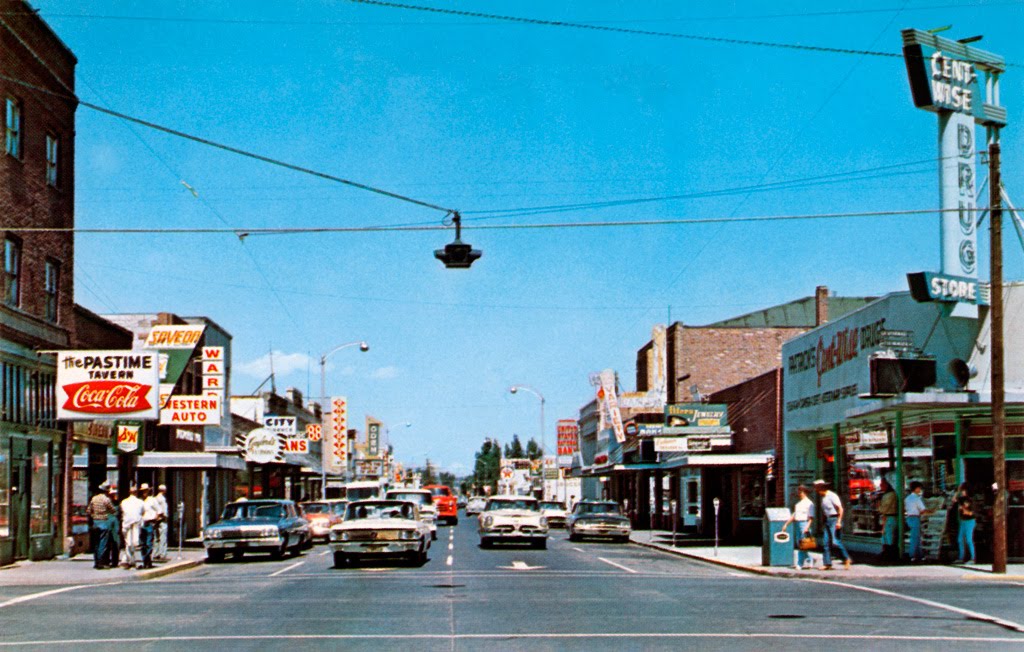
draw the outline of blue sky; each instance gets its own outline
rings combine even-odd
[[[474,211],[698,193],[923,161],[937,157],[936,116],[913,108],[901,59],[801,51],[497,22],[331,1],[174,3],[37,0],[37,8],[78,57],[78,91],[81,99],[208,138],[466,212],[466,226],[929,209],[938,207],[937,165],[925,162],[861,180],[570,212],[474,220]],[[341,351],[328,364],[327,393],[348,395],[357,424],[366,412],[394,425],[390,436],[400,459],[465,471],[484,437],[537,436],[538,402],[531,394],[509,395],[509,384],[529,384],[547,397],[547,443],[554,444],[554,420],[572,416],[592,397],[588,373],[615,367],[626,390],[633,390],[635,354],[657,322],[706,323],[812,294],[820,283],[843,295],[873,295],[905,289],[905,272],[938,269],[938,218],[917,216],[818,221],[684,225],[594,229],[466,230],[463,237],[485,255],[470,271],[445,270],[431,254],[453,238],[450,232],[315,234],[237,238],[232,235],[79,235],[76,241],[75,298],[98,313],[165,311],[211,317],[234,335],[233,393],[249,393],[268,374],[267,351],[274,352],[278,386],[319,392],[317,355],[343,342],[366,339],[371,352]],[[79,108],[76,147],[78,227],[264,227],[440,224],[443,214],[236,156]],[[730,2],[477,2],[454,3],[458,9],[680,33],[899,53],[901,28],[952,25],[951,38],[985,34],[982,46],[1024,65],[1024,3],[877,0],[870,2]],[[1014,66],[1003,79],[1002,98],[1011,118],[1003,137],[1004,185],[1024,204],[1020,124],[1024,72]],[[1024,252],[1007,232],[1007,277],[1024,275]],[[988,270],[987,241],[982,231],[980,269]]]

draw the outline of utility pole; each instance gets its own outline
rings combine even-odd
[[[1006,473],[1004,359],[1002,257],[1002,220],[999,129],[992,129],[988,153],[989,163],[990,223],[990,298],[991,402],[993,430],[993,472],[995,488],[992,531],[993,551],[993,573],[1005,574],[1007,562],[1007,508]]]

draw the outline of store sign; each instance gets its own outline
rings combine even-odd
[[[188,363],[205,330],[205,325],[163,325],[152,327],[142,348],[159,351],[159,361],[160,401],[162,406],[169,397]]]
[[[349,454],[348,447],[348,409],[346,397],[332,397],[331,402],[331,411],[328,416],[329,422],[328,434],[329,439],[322,448],[322,461],[326,466],[327,471],[333,474],[337,474],[347,467]]]
[[[319,424],[315,424],[311,423],[306,425],[305,430],[305,437],[311,441],[317,442],[322,440],[322,426]]]
[[[655,452],[687,452],[686,437],[654,437],[654,448]]]
[[[923,302],[936,301],[953,303],[957,302],[980,305],[988,305],[987,293],[983,291],[983,287],[976,278],[953,276],[932,272],[907,273],[908,282],[911,294],[916,301]]]
[[[265,429],[287,436],[293,436],[297,434],[297,417],[291,416],[278,416],[266,415],[263,419],[263,425]]]
[[[219,424],[221,411],[221,401],[219,397],[203,395],[182,396],[172,395],[160,413],[160,425],[195,425],[202,426]]]
[[[727,405],[720,404],[687,403],[685,404],[670,404],[665,407],[665,420],[667,426],[675,428],[697,427],[706,428],[728,428]]]
[[[367,444],[367,457],[375,458],[380,455],[380,432],[382,424],[381,422],[367,415],[366,420]]]
[[[201,350],[202,380],[204,393],[223,397],[226,391],[226,372],[225,347],[204,346]]]
[[[279,463],[284,462],[285,446],[285,438],[279,434],[262,428],[258,428],[241,437],[240,445],[245,461],[260,465],[272,463]]]
[[[284,448],[286,453],[293,454],[305,454],[309,453],[309,440],[304,438],[286,438],[284,441]]]
[[[63,420],[86,420],[97,418],[131,417],[142,419],[154,419],[158,417],[157,396],[158,374],[158,358],[155,354],[124,351],[87,350],[83,351],[61,351],[57,357],[57,418]]]
[[[664,432],[664,426],[659,424],[638,424],[637,436],[642,438],[647,437],[654,437],[661,436]]]
[[[115,433],[114,448],[118,454],[141,454],[143,449],[140,439],[142,432],[142,422],[125,422],[116,424],[114,429]]]
[[[557,454],[560,456],[570,456],[578,450],[578,432],[579,430],[577,421],[573,419],[562,419],[556,422],[557,442]]]

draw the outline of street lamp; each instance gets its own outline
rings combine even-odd
[[[394,461],[394,455],[388,454],[391,445],[390,442],[390,426],[385,425],[383,451],[384,449],[387,460],[386,468],[383,468],[383,475],[390,480],[392,476],[391,467]],[[405,422],[398,425],[408,428],[412,426],[412,422]]]
[[[528,392],[536,396],[540,402],[540,426],[541,448],[541,459],[542,499],[546,498],[545,459],[546,454],[544,428],[544,420],[545,398],[541,393],[529,386],[525,385],[512,385],[509,389],[510,393],[515,394],[520,390]]]
[[[369,346],[367,342],[363,341],[354,341],[337,346],[328,352],[321,355],[319,360],[321,380],[320,394],[321,406],[321,414],[324,415],[324,404],[326,403],[325,370],[327,359],[335,353],[343,349],[355,346],[359,347],[360,351],[365,352],[369,351]],[[321,442],[321,495],[322,499],[326,500],[326,465],[327,457],[325,448],[327,442],[322,437]],[[347,437],[347,433],[341,433],[341,436]]]

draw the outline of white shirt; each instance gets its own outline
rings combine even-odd
[[[814,507],[813,503],[809,498],[805,497],[796,503],[793,510],[793,520],[799,522],[807,522],[811,517]]]
[[[142,521],[148,523],[155,523],[159,513],[158,505],[155,497],[149,495],[143,502]]]
[[[821,497],[821,505],[823,513],[825,517],[837,517],[840,509],[841,509],[841,502],[837,494],[830,490],[829,490]]]
[[[168,509],[168,504],[165,496],[163,493],[159,493],[152,498],[156,503],[158,514],[166,518],[169,514]]]
[[[905,515],[908,517],[919,517],[926,508],[925,504],[921,496],[916,493],[912,492],[905,499]]]
[[[130,495],[121,502],[121,507],[123,514],[122,528],[126,528],[142,522],[144,502],[135,495]]]

